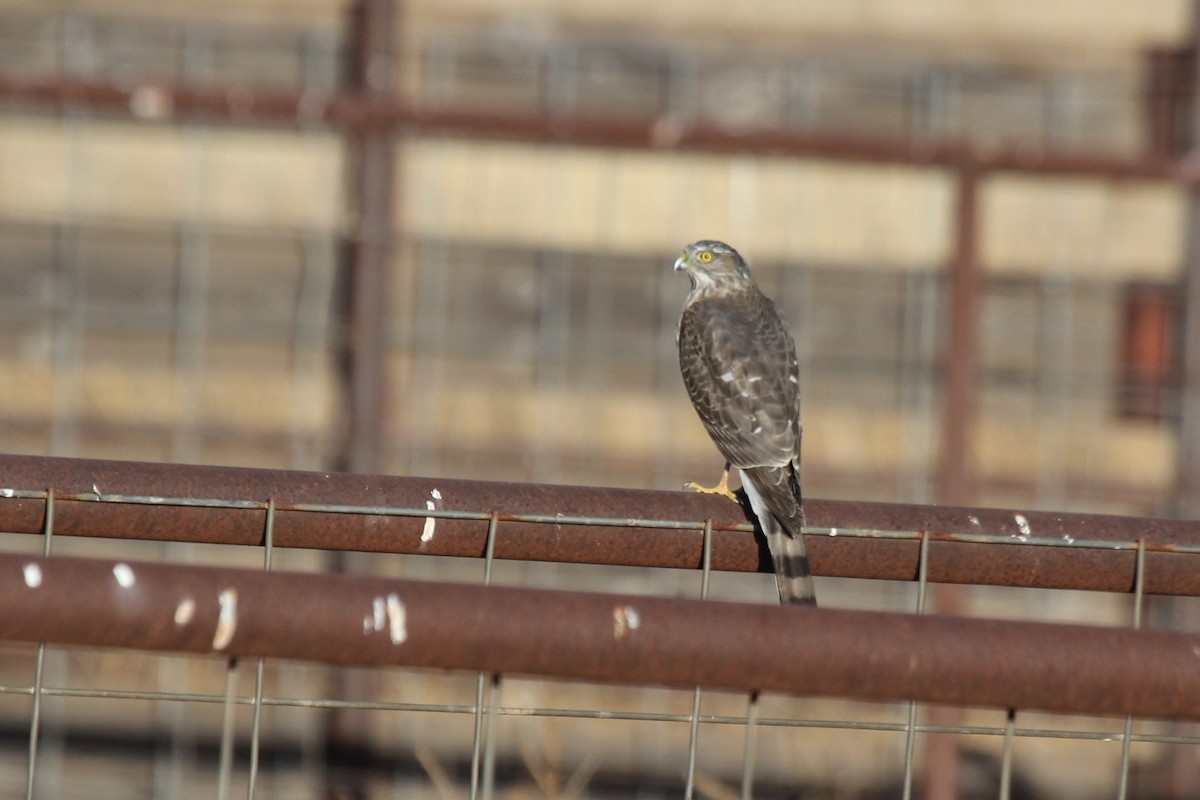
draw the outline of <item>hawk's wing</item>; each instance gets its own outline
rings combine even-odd
[[[678,331],[679,357],[684,384],[700,419],[720,451],[733,466],[741,468],[799,466],[801,429],[799,419],[799,374],[793,341],[773,304],[752,285],[745,290],[698,297],[684,308]]]

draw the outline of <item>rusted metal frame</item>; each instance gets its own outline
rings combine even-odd
[[[344,330],[338,348],[346,430],[343,449],[336,460],[338,470],[374,473],[382,468],[381,450],[387,427],[386,343],[396,162],[391,125],[383,121],[346,127],[348,226],[342,249],[341,282],[341,313]],[[397,0],[358,0],[351,8],[346,88],[347,96],[368,104],[393,102]]]
[[[1185,255],[1179,280],[1183,315],[1178,331],[1179,387],[1179,449],[1177,457],[1177,513],[1190,517],[1200,516],[1200,188],[1193,184],[1188,195]],[[1181,52],[1175,65],[1181,79],[1187,77],[1186,94],[1184,108],[1190,112],[1186,125],[1186,144],[1179,156],[1180,162],[1192,162],[1200,144],[1200,0],[1192,0],[1193,11],[1189,47]]]
[[[353,135],[348,157],[352,202],[351,226],[343,242],[339,292],[342,331],[336,354],[343,399],[344,443],[335,465],[341,471],[376,472],[383,468],[382,452],[389,418],[386,374],[387,304],[392,240],[390,229],[395,158],[390,136],[379,133]]]
[[[954,505],[966,505],[972,494],[973,463],[971,434],[974,424],[977,392],[978,328],[982,280],[977,251],[979,172],[973,164],[967,163],[956,171],[955,241],[948,269],[948,330],[945,345],[941,458],[937,483],[939,501]]]
[[[1190,633],[777,606],[345,576],[54,557],[0,555],[0,640],[82,646],[122,647],[235,657],[273,657],[345,665],[448,669],[631,684],[847,697],[876,701],[910,699],[931,703],[1174,719],[1200,719],[1200,670],[1196,670],[1200,634]],[[638,627],[620,626],[613,610],[637,611]],[[34,586],[25,578],[35,565],[41,580]]]
[[[1176,287],[1183,311],[1174,332],[1179,382],[1175,407],[1177,452],[1172,514],[1188,518],[1200,518],[1200,189],[1194,183],[1187,186],[1183,260]],[[1191,0],[1191,24],[1188,38],[1172,60],[1178,95],[1173,109],[1181,118],[1179,127],[1171,132],[1179,134],[1173,154],[1182,163],[1195,163],[1200,141],[1200,1]],[[1188,797],[1200,784],[1200,765],[1191,749],[1172,748],[1163,767],[1162,792],[1169,797]],[[1168,613],[1180,624],[1190,627],[1197,625],[1197,612],[1190,605],[1172,604]],[[1195,733],[1198,727],[1193,724],[1173,725],[1175,733]]]
[[[947,273],[949,309],[942,390],[943,403],[940,460],[937,477],[937,493],[940,502],[955,505],[967,505],[973,496],[974,480],[973,434],[978,392],[978,323],[983,279],[978,256],[979,196],[980,171],[972,161],[966,159],[955,173],[955,238]],[[953,800],[959,793],[959,751],[957,737],[946,735],[929,736],[925,757],[926,791],[930,800]],[[960,586],[944,584],[934,588],[935,607],[942,613],[953,614],[961,612]],[[961,722],[961,710],[953,708],[934,708],[929,711],[932,722],[951,725]]]
[[[46,487],[55,488],[55,535],[142,539],[262,546],[267,498],[275,498],[274,541],[275,547],[484,557],[491,514],[504,523],[506,534],[496,543],[495,558],[687,569],[701,568],[704,519],[713,520],[712,569],[724,571],[771,572],[769,555],[753,535],[741,507],[722,499],[693,493],[507,483],[16,456],[0,456],[0,531],[40,535],[44,524]],[[1147,594],[1200,595],[1200,522],[1094,515],[811,499],[805,503],[812,526],[806,542],[815,574],[906,581],[918,579],[921,531],[930,532],[928,581],[1133,592],[1138,539],[1146,541]]]
[[[1200,517],[1200,191],[1193,189],[1188,199],[1187,220],[1187,257],[1180,280],[1180,292],[1184,308],[1182,323],[1177,331],[1181,384],[1178,388],[1179,444],[1177,463],[1176,512],[1187,517]]]
[[[658,120],[627,120],[556,116],[540,113],[500,113],[473,109],[417,106],[400,97],[363,96],[351,93],[291,92],[236,87],[206,88],[149,83],[133,85],[55,77],[31,77],[0,73],[0,101],[52,108],[86,108],[96,112],[161,121],[194,116],[241,125],[327,125],[340,128],[384,129],[497,140],[640,149],[662,149],[717,153],[741,152],[954,168],[970,159],[986,170],[1089,176],[1117,179],[1178,180],[1194,185],[1200,183],[1200,172],[1165,155],[1123,156],[1058,152],[1034,152],[1018,147],[980,147],[964,141],[909,141],[898,138],[871,138],[786,130],[733,130],[707,125],[695,125],[665,134]],[[149,108],[156,113],[139,117],[138,111]]]
[[[396,157],[391,127],[386,124],[344,125],[348,217],[341,249],[338,276],[341,333],[334,352],[341,398],[341,446],[333,461],[335,469],[365,473],[379,472],[383,467],[388,426],[387,333]],[[344,92],[359,101],[387,103],[394,89],[397,0],[357,0],[349,7],[348,48]],[[331,710],[325,719],[326,749],[352,752],[362,747],[366,720],[361,712],[349,708]],[[377,675],[336,673],[331,676],[336,696],[354,700],[378,695]],[[364,777],[358,770],[347,770],[345,775],[326,774],[326,794],[348,793],[357,796],[365,793]],[[333,553],[330,567],[339,572],[364,572],[363,556],[342,551]]]

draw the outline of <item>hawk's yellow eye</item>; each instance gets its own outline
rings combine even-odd
[[[699,253],[697,257],[700,262],[704,263],[708,263],[712,261],[714,257],[712,251],[704,250]]]

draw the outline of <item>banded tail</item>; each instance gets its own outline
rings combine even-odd
[[[759,468],[752,470],[741,469],[742,484],[761,529],[766,537],[774,565],[781,604],[816,605],[815,588],[801,531],[804,525],[804,516],[799,497],[788,490],[786,496],[779,489],[789,486],[789,481],[774,481],[771,474],[781,470]],[[772,508],[779,508],[783,513],[776,513]]]

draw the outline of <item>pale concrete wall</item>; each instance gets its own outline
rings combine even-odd
[[[714,156],[424,140],[405,143],[400,222],[410,231],[496,244],[558,247],[623,254],[672,253],[697,238],[719,238],[742,244],[749,258],[795,258],[834,263],[920,267],[943,262],[948,250],[950,185],[937,171],[769,158],[730,158]]]
[[[252,227],[332,227],[339,223],[342,206],[341,145],[337,137],[325,134],[210,128],[185,128],[101,120],[72,121],[0,115],[0,214],[13,218],[45,220],[79,217],[157,222],[191,221]]]
[[[948,187],[940,175],[926,171],[781,161],[423,140],[408,141],[402,148],[400,221],[413,234],[453,237],[472,242],[634,253],[674,249],[703,235],[753,243],[753,254],[766,258],[804,253],[818,260],[919,265],[940,262],[945,254]],[[163,222],[186,220],[254,226],[337,227],[341,208],[340,151],[334,137],[205,129],[199,131],[126,123],[89,121],[68,127],[55,120],[0,119],[0,214],[29,219],[84,217]]]
[[[953,183],[944,171],[776,158],[742,158],[415,139],[403,142],[398,221],[409,233],[457,238],[471,242],[640,254],[672,251],[701,236],[740,242],[751,257],[924,269],[944,262],[952,245]],[[340,142],[329,134],[173,128],[103,120],[66,124],[53,120],[0,116],[0,213],[13,218],[47,220],[71,217],[167,222],[189,220],[241,226],[339,228],[343,203]],[[1173,279],[1182,263],[1186,201],[1183,191],[1165,184],[998,175],[984,181],[982,202],[981,259],[994,272],[1037,274],[1045,271],[1121,279]]]
[[[1189,27],[1190,0],[1054,0],[868,0],[859,3],[842,0],[761,0],[732,4],[724,0],[565,0],[405,0],[403,27],[410,30],[445,22],[507,20],[535,32],[557,27],[626,31],[646,35],[695,36],[697,48],[707,47],[707,38],[717,31],[722,38],[825,39],[832,37],[930,42],[940,40],[947,48],[964,49],[985,45],[1029,49],[1062,46],[1108,50],[1137,50],[1151,43],[1182,41]],[[116,0],[0,0],[0,10],[36,8],[39,13],[74,12],[112,16],[135,14],[161,17],[269,21],[284,19],[297,24],[335,24],[350,4],[345,0]]]
[[[671,251],[696,238],[722,238],[741,245],[749,258],[801,259],[813,263],[925,269],[945,263],[953,246],[953,178],[942,170],[779,158],[727,157],[417,139],[404,144],[399,222],[409,231],[481,243],[601,251],[635,255]],[[985,178],[982,188],[979,256],[990,273],[1055,274],[1125,280],[1171,280],[1177,275],[1183,257],[1186,198],[1180,189],[1163,183],[1037,178],[1001,174]]]
[[[533,33],[557,27],[692,38],[699,53],[711,47],[715,35],[721,45],[744,39],[781,41],[847,39],[924,43],[963,53],[980,46],[1027,49],[1061,47],[1085,50],[1140,50],[1150,43],[1181,41],[1188,29],[1190,8],[1189,0],[1147,0],[1143,2],[1063,0],[1048,3],[1037,0],[870,0],[861,3],[842,0],[758,0],[737,4],[719,0],[664,0],[650,4],[639,0],[506,0],[414,0],[408,3],[410,22],[413,26],[450,21],[508,20],[512,27],[524,26]]]
[[[1079,178],[1038,178],[1001,174],[986,181],[982,197],[983,222],[980,243],[981,259],[991,273],[1038,275],[1048,273],[1066,277],[1093,277],[1101,279],[1170,281],[1177,278],[1185,257],[1187,193],[1169,184],[1143,182],[1121,183]]]
[[[138,16],[171,19],[203,19],[222,22],[278,22],[285,19],[292,24],[332,25],[337,23],[348,4],[347,0],[205,0],[201,2],[194,0],[0,0],[0,11],[28,11],[40,14],[77,13],[107,17]]]

